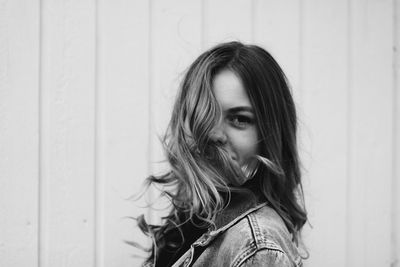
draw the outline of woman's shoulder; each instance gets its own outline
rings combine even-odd
[[[297,245],[293,241],[293,235],[288,230],[282,218],[274,209],[269,206],[265,206],[253,213],[248,214],[247,218],[249,227],[252,232],[252,237],[257,246],[260,251],[264,248],[268,250],[276,250],[286,255],[291,261],[295,263],[295,266],[301,266],[302,264],[301,259]]]
[[[296,245],[292,242],[292,238],[283,221],[279,215],[270,207],[266,205],[247,214],[223,233],[220,239],[220,244],[216,244],[219,248],[220,255],[227,255],[231,257],[229,266],[265,266],[267,262],[269,266],[301,266],[301,260]]]

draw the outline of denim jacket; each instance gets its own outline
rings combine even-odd
[[[270,207],[266,203],[256,204],[250,204],[245,201],[240,201],[225,210],[217,217],[216,224],[216,230],[209,230],[190,246],[192,247],[176,261],[173,267],[184,267],[191,266],[195,267],[206,266],[229,266],[233,267],[262,266],[302,266],[302,260],[296,246],[292,241],[291,235],[287,229],[281,217]]]

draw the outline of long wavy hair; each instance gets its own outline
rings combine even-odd
[[[241,80],[253,107],[260,140],[259,147],[260,154],[256,156],[259,164],[254,177],[258,178],[260,191],[271,207],[280,215],[297,244],[301,229],[307,220],[302,191],[300,165],[296,141],[297,119],[295,106],[286,76],[278,64],[268,52],[256,45],[246,45],[239,42],[231,42],[218,45],[203,53],[191,64],[185,75],[176,99],[168,129],[163,140],[166,156],[170,166],[170,172],[160,176],[151,176],[147,178],[147,185],[154,184],[162,185],[163,193],[171,201],[171,209],[168,216],[164,217],[163,224],[156,226],[147,224],[143,216],[138,217],[139,228],[154,239],[152,251],[148,260],[153,261],[160,249],[177,249],[184,240],[166,240],[166,232],[178,229],[185,223],[190,221],[204,227],[213,227],[215,218],[218,212],[228,205],[230,192],[242,190],[238,185],[246,174],[234,164],[225,150],[212,141],[210,137],[221,116],[221,109],[213,93],[212,84],[215,75],[223,70],[229,70],[235,73]]]

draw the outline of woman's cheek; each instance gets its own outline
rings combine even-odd
[[[258,150],[257,135],[253,133],[250,134],[240,135],[235,138],[235,143],[234,147],[235,151],[238,155],[240,160],[238,163],[243,164],[253,156],[257,154],[258,154]]]

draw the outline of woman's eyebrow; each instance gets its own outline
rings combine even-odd
[[[240,106],[236,107],[230,108],[226,110],[229,113],[234,113],[241,112],[245,111],[253,113],[253,111],[252,107],[246,106]]]

